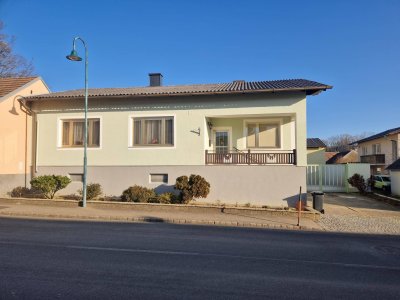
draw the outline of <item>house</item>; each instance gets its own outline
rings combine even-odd
[[[387,169],[390,173],[391,185],[391,192],[393,195],[400,196],[400,159],[397,159],[397,160],[387,167]]]
[[[306,145],[306,95],[314,95],[333,87],[304,79],[250,82],[238,80],[229,83],[162,86],[162,74],[152,73],[150,77],[150,86],[129,88],[101,88],[89,90],[88,181],[100,183],[107,195],[120,195],[124,189],[135,184],[154,188],[159,192],[172,189],[176,178],[182,175],[199,174],[211,183],[211,192],[206,200],[211,201],[219,200],[224,203],[247,203],[275,205],[285,205],[297,199],[300,185],[305,191],[307,158]],[[83,113],[84,89],[27,97],[27,102],[34,115],[36,152],[34,163],[36,175],[51,174],[62,174],[70,176],[73,182],[64,192],[73,194],[81,187],[83,155]]]
[[[400,150],[399,146],[400,136],[400,127],[396,127],[379,133],[360,140],[354,142],[352,145],[357,145],[358,151],[360,157],[359,161],[363,163],[371,163],[371,175],[380,174],[388,174],[388,170],[386,170],[387,167],[399,158]]]
[[[307,162],[309,165],[316,164],[325,164],[325,152],[327,147],[326,145],[321,139],[317,138],[307,138]]]
[[[326,164],[339,164],[354,163],[359,161],[358,157],[358,153],[354,150],[350,150],[346,151],[343,151],[334,153],[335,152],[326,152],[330,154],[333,153],[326,161]]]
[[[18,77],[16,78],[0,78],[0,175],[0,195],[4,195],[16,186],[25,186],[29,185],[31,170],[31,132],[32,134],[31,118],[24,108],[20,101],[23,96],[28,96],[38,94],[45,94],[50,92],[44,81],[39,77]]]

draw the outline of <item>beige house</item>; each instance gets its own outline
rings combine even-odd
[[[308,165],[318,164],[325,164],[326,159],[325,158],[326,149],[326,145],[321,139],[317,138],[307,138],[307,161]]]
[[[236,81],[230,83],[169,86],[161,86],[161,74],[151,74],[151,86],[136,88],[106,88],[89,90],[88,182],[97,182],[101,184],[106,194],[119,196],[126,187],[136,184],[151,187],[160,192],[172,189],[177,177],[183,175],[198,174],[206,178],[212,186],[208,201],[219,200],[224,203],[252,203],[270,205],[289,205],[297,199],[300,185],[305,191],[307,158],[306,141],[306,96],[318,94],[332,86],[306,80],[287,80],[254,82]],[[35,152],[34,166],[37,174],[62,174],[70,176],[73,182],[64,193],[74,193],[81,187],[83,155],[83,110],[84,90],[76,90],[29,97],[27,101],[34,115],[35,131]]]
[[[371,163],[371,174],[388,174],[388,170],[385,169],[400,157],[400,150],[399,146],[400,138],[400,127],[390,129],[352,143],[353,144],[357,144],[357,151],[360,157],[359,161],[363,163]]]
[[[43,80],[39,77],[19,77],[17,78],[0,78],[0,175],[0,195],[4,195],[16,186],[25,186],[29,185],[31,170],[32,153],[31,149],[32,119],[20,103],[24,96],[29,96],[37,94],[45,94],[50,92]]]

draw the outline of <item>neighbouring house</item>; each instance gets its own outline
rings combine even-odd
[[[400,196],[400,159],[397,159],[397,160],[387,167],[387,169],[390,173],[391,187],[391,192],[393,195]]]
[[[211,190],[206,201],[220,201],[224,203],[248,203],[285,206],[292,205],[297,199],[300,186],[306,189],[307,152],[306,147],[306,96],[315,95],[333,87],[304,79],[249,82],[239,80],[228,83],[162,86],[162,74],[151,73],[149,87],[117,88],[98,88],[89,90],[88,137],[88,182],[99,182],[107,195],[120,195],[124,189],[135,184],[154,188],[159,192],[172,190],[176,178],[182,175],[199,174],[211,183]],[[70,176],[73,182],[63,193],[75,193],[81,187],[83,158],[84,90],[73,90],[29,97],[27,101],[34,115],[35,133],[35,165],[36,175],[51,174],[61,174]]]
[[[321,139],[317,138],[307,138],[307,162],[309,165],[316,164],[325,164],[325,157],[326,145]]]
[[[357,145],[357,151],[359,155],[359,161],[363,163],[369,163],[371,166],[371,175],[380,174],[388,174],[388,170],[386,170],[387,167],[399,158],[400,150],[399,146],[400,134],[400,127],[390,129],[371,136],[354,142],[350,145]]]
[[[31,148],[32,122],[31,117],[23,107],[22,97],[38,94],[45,94],[50,92],[44,81],[39,77],[17,77],[15,78],[0,78],[0,195],[5,195],[13,188],[17,186],[29,186],[31,170],[32,153]]]
[[[347,150],[349,151],[333,152],[328,152],[326,153],[333,154],[326,160],[326,164],[338,164],[355,163],[359,161],[358,154],[355,150]]]

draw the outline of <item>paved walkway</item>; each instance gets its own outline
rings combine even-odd
[[[52,206],[34,205],[11,203],[0,200],[0,216],[26,217],[43,218],[69,219],[84,220],[94,220],[128,222],[161,222],[187,224],[193,224],[216,225],[231,226],[254,227],[284,229],[290,229],[321,230],[321,226],[317,222],[310,219],[301,219],[300,229],[297,225],[297,217],[292,216],[272,215],[252,216],[244,212],[232,213],[212,212],[214,213],[175,211],[168,211],[155,209],[143,210],[108,208],[98,208],[88,207],[84,208],[76,206],[60,206],[56,205]]]
[[[376,234],[391,234],[400,235],[400,207],[391,205],[374,199],[357,194],[333,193],[326,193],[324,199],[324,206],[325,214],[321,216],[319,224],[327,231],[333,231]]]

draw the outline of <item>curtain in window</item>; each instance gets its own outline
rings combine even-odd
[[[257,128],[256,124],[248,124],[247,131],[248,132],[247,137],[247,146],[248,148],[252,148],[256,147],[256,128]]]
[[[161,120],[145,120],[145,132],[146,144],[161,144]]]
[[[62,141],[62,145],[64,146],[68,146],[69,144],[69,137],[70,127],[70,123],[68,122],[63,122],[63,126]]]
[[[259,124],[259,132],[258,136],[259,140],[259,147],[278,147],[278,142],[277,125],[276,125]]]
[[[98,120],[94,120],[92,123],[92,127],[90,132],[91,134],[91,146],[99,146],[100,144],[100,121]]]
[[[84,137],[84,122],[74,122],[73,125],[73,145],[83,145]]]
[[[165,120],[165,144],[173,145],[173,121],[172,119],[169,119]]]

